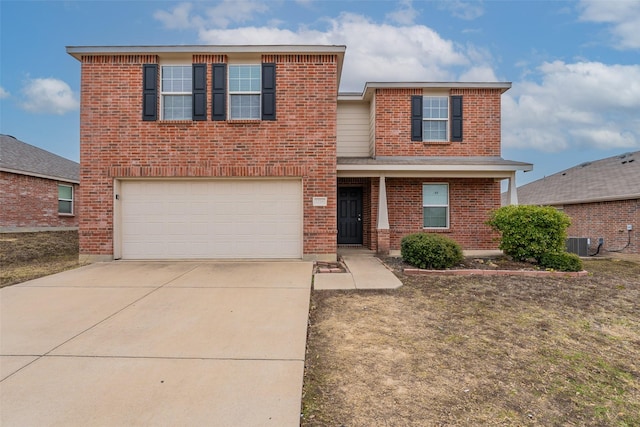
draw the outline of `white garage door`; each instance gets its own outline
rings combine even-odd
[[[122,259],[185,259],[208,258],[302,258],[302,195],[301,182],[296,180],[176,181],[123,181],[120,188],[121,242]]]

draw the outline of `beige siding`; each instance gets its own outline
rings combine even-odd
[[[358,103],[344,102],[338,104],[337,113],[337,155],[340,157],[366,157],[370,156],[370,149],[369,108],[368,103]]]
[[[376,155],[375,146],[375,129],[376,121],[375,123],[376,111],[376,100],[375,95],[371,101],[370,111],[369,116],[369,154],[372,158]]]

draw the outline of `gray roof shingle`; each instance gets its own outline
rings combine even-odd
[[[79,183],[79,173],[80,165],[76,162],[62,157],[37,147],[28,144],[8,135],[0,135],[0,170],[27,175],[36,176],[65,181]]]
[[[584,203],[603,201],[633,199],[640,198],[640,150],[590,162],[586,162],[555,174],[517,188],[519,204],[544,205],[554,205]]]

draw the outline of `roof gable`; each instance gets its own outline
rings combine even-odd
[[[601,201],[631,199],[640,198],[640,150],[590,162],[586,162],[555,174],[538,180],[518,188],[518,199],[520,204],[551,205],[585,203]]]
[[[18,140],[12,136],[4,135],[0,135],[0,170],[15,173],[77,183],[79,182],[79,164],[75,162],[34,146],[28,144]]]

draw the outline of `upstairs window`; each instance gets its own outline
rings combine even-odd
[[[65,215],[73,215],[73,186],[58,184],[58,213]]]
[[[462,96],[417,96],[411,96],[411,141],[436,142],[463,142],[463,125]]]
[[[422,127],[423,131],[423,141],[448,141],[449,106],[448,97],[432,96],[425,96],[423,100]]]
[[[247,119],[252,120],[261,120],[261,98],[262,82],[261,77],[262,69],[261,65],[230,65],[228,70],[229,78],[230,120],[237,120]]]
[[[239,120],[255,120],[276,121],[276,63],[264,63],[260,65],[232,65],[228,67],[226,63],[216,63],[209,65],[205,63],[189,65],[164,65],[160,67],[156,64],[143,64],[142,93],[142,121],[157,121],[160,114],[160,120],[188,120],[201,121],[208,120],[207,112],[210,104],[211,112],[210,119],[214,121]],[[208,101],[208,90],[212,91]]]
[[[449,186],[445,183],[439,184],[423,184],[423,228],[449,228]]]
[[[161,67],[161,86],[162,120],[192,120],[192,65],[166,65]]]

